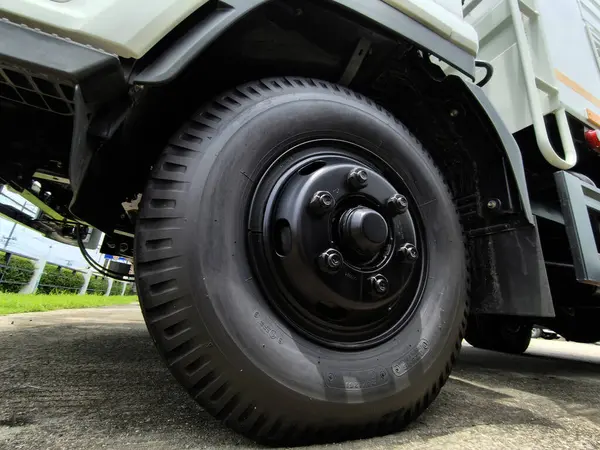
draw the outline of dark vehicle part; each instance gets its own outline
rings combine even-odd
[[[119,255],[128,258],[133,258],[133,236],[129,234],[114,233],[111,235],[105,235],[100,250],[101,253],[112,255]]]
[[[319,256],[319,266],[323,272],[330,273],[330,274],[337,273],[342,268],[343,262],[343,256],[338,250],[334,249],[329,249],[325,252]]]
[[[278,78],[242,85],[207,104],[179,129],[156,164],[142,200],[136,236],[136,269],[143,312],[153,338],[175,376],[208,411],[245,435],[270,443],[336,440],[388,432],[410,422],[432,402],[447,379],[460,346],[466,321],[467,272],[462,233],[452,199],[437,168],[412,135],[387,112],[359,94],[324,81],[300,78]],[[335,207],[324,215],[313,215],[308,206],[316,191],[328,191],[336,198]],[[358,192],[345,183],[350,169],[360,167],[368,172],[369,184]],[[410,201],[406,214],[392,215],[386,205],[388,197],[400,192]],[[397,258],[398,250],[408,241],[420,247],[420,259],[408,262]],[[384,246],[364,248],[357,244],[365,239],[378,241],[387,226]],[[339,271],[328,274],[321,269],[323,259],[328,267],[342,265]],[[395,276],[382,277],[389,265],[397,267]]]
[[[596,325],[600,319],[600,308],[598,308],[598,294],[584,298],[584,305],[578,304],[571,306],[560,306],[557,310],[556,317],[546,321],[548,327],[567,340],[582,343],[591,343],[600,342],[600,330]],[[559,299],[564,304],[564,298]]]
[[[76,231],[77,237],[77,242],[82,255],[88,264],[95,270],[104,276],[120,281],[134,281],[134,277],[129,274],[109,269],[102,266],[93,259],[89,254],[87,250],[84,245],[83,240],[86,233],[86,229],[82,227],[78,223]]]
[[[529,346],[532,335],[532,325],[517,317],[505,316],[472,315],[469,319],[465,340],[474,347],[501,352],[513,354],[521,354],[525,352]]]
[[[600,286],[600,256],[597,246],[589,244],[597,242],[598,230],[598,215],[600,215],[600,190],[589,180],[579,174],[575,175],[564,171],[560,171],[555,174],[566,230],[574,261],[575,274],[578,282]]]
[[[74,87],[78,85],[89,105],[100,101],[107,102],[124,92],[127,86],[121,64],[116,56],[87,46],[77,44],[69,40],[0,18],[0,72],[3,76],[2,97],[10,97],[14,101],[59,114],[73,115]]]
[[[486,72],[484,78],[477,82],[477,87],[478,85],[481,89],[483,87],[492,79],[494,71],[493,66],[489,62],[477,60],[476,62],[475,60],[475,66],[478,67],[485,68]]]
[[[554,317],[539,321],[538,325],[549,328],[567,340],[584,343],[594,343],[600,341],[600,327],[596,326],[600,319],[600,289],[595,285],[580,283],[576,280],[574,263],[547,262],[548,276],[551,281],[552,296],[554,301],[556,313]],[[562,234],[556,237],[552,244],[556,247],[562,246],[559,250],[563,253],[570,255],[570,246],[566,231],[563,227]],[[550,257],[558,259],[557,255],[545,250]],[[543,227],[542,231],[546,234],[547,230]]]

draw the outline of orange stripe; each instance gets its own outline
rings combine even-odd
[[[586,90],[580,85],[571,79],[561,72],[555,68],[555,74],[557,79],[587,100],[592,103],[596,106],[600,108],[600,99],[597,98],[592,94]]]
[[[600,115],[598,114],[597,114],[589,109],[586,109],[588,118],[589,121],[595,125],[600,128]]]

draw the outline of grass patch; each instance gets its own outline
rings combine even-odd
[[[96,295],[28,295],[5,293],[0,293],[0,315],[4,315],[18,313],[47,311],[61,309],[71,309],[97,307],[131,303],[137,301],[137,296],[113,296],[107,297]]]

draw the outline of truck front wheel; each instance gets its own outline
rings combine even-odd
[[[246,84],[216,98],[193,116],[172,139],[154,168],[143,198],[136,234],[136,270],[143,313],[152,337],[174,376],[208,412],[249,437],[272,444],[339,440],[394,431],[412,420],[434,400],[450,373],[462,341],[467,317],[467,272],[463,236],[452,198],[438,169],[414,137],[387,112],[359,94],[327,82],[297,78],[277,78]]]

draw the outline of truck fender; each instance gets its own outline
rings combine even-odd
[[[229,28],[257,7],[268,2],[268,0],[223,0],[218,2],[216,7],[203,19],[190,25],[182,24],[181,26],[190,28],[184,32],[178,27],[173,31],[180,36],[158,55],[151,55],[152,60],[144,62],[145,68],[130,79],[135,84],[156,85],[168,83],[185,70],[194,60]],[[417,21],[384,2],[379,0],[366,1],[360,0],[330,0],[330,3],[353,13],[361,20],[371,20],[397,35],[425,49],[472,79],[474,75],[475,65],[475,57]],[[165,39],[171,39],[168,35]]]

